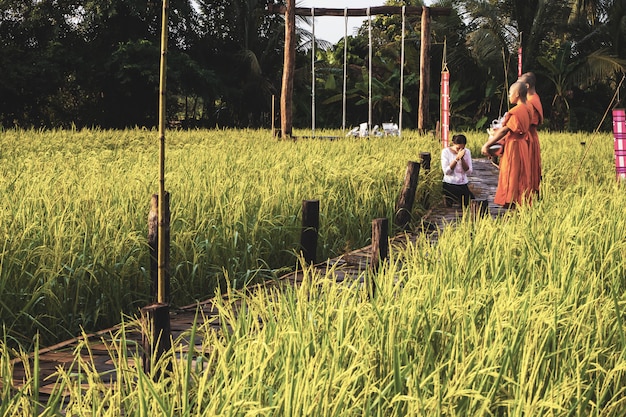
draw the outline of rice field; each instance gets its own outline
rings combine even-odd
[[[9,338],[27,347],[36,331],[46,345],[76,336],[84,327],[87,331],[118,324],[121,312],[132,314],[148,303],[150,288],[147,231],[151,195],[158,192],[158,132],[137,129],[122,131],[4,131],[0,136],[0,233],[4,237],[0,262],[0,316]],[[173,305],[186,305],[209,297],[227,287],[241,288],[248,283],[276,277],[296,265],[300,235],[302,199],[319,199],[321,227],[318,256],[324,259],[367,244],[373,217],[392,217],[408,159],[419,157],[419,151],[436,151],[437,145],[431,138],[363,139],[280,141],[271,138],[269,131],[217,131],[168,132],[166,158],[166,188],[171,194],[171,284]],[[423,174],[424,186],[429,186],[428,175]]]
[[[18,392],[10,392],[10,358],[21,351],[8,348],[13,340],[28,340],[11,327],[32,319],[42,324],[66,313],[80,322],[85,307],[99,301],[101,309],[125,311],[144,302],[147,289],[145,231],[149,197],[156,187],[156,139],[153,131],[91,132],[3,132],[0,185],[4,207],[0,227],[5,237],[1,269],[2,317],[5,335],[2,345],[0,414],[10,416],[35,415],[157,415],[372,416],[445,415],[620,416],[626,414],[625,259],[626,251],[625,188],[615,180],[611,134],[541,134],[544,171],[541,200],[499,219],[466,220],[444,231],[435,247],[424,238],[403,251],[392,251],[388,263],[377,272],[378,295],[370,300],[362,288],[332,285],[332,277],[309,275],[302,287],[276,294],[238,292],[234,280],[260,279],[295,261],[301,200],[321,199],[322,256],[327,257],[367,243],[372,217],[392,217],[407,160],[416,160],[420,151],[433,152],[433,170],[421,179],[435,199],[439,179],[438,144],[428,137],[409,136],[405,138],[282,141],[267,138],[267,132],[171,132],[166,187],[172,194],[172,284],[176,299],[202,297],[229,282],[231,297],[240,297],[246,308],[236,315],[221,301],[221,320],[233,331],[208,332],[201,346],[189,354],[180,351],[175,340],[171,372],[157,368],[147,375],[135,361],[127,362],[120,352],[116,383],[110,385],[87,363],[80,363],[81,375],[58,374],[59,393],[38,401],[35,380]],[[483,135],[468,133],[471,151],[478,156]],[[125,352],[123,327],[114,350]],[[231,260],[221,265],[212,259]],[[31,308],[22,313],[20,303]],[[69,331],[75,323],[62,324]]]

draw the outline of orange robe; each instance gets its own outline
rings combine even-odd
[[[538,125],[543,122],[543,108],[539,97],[536,93],[528,97],[527,103],[531,110],[530,138],[529,145],[530,162],[531,188],[535,193],[539,193],[542,171],[540,147],[539,139],[537,129]]]
[[[509,204],[520,204],[525,201],[530,202],[530,165],[529,148],[531,115],[528,104],[519,103],[508,112],[502,124],[511,130],[503,137],[504,150],[499,165],[500,170],[494,203],[503,206]]]

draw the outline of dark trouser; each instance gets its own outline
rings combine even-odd
[[[447,205],[455,203],[461,204],[467,207],[470,203],[470,200],[475,198],[468,186],[468,184],[457,185],[443,182],[443,189],[444,199]]]

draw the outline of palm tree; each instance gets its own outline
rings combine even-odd
[[[545,69],[544,73],[553,85],[554,93],[551,103],[551,112],[550,127],[554,130],[570,130],[572,126],[571,101],[574,95],[574,89],[584,90],[595,83],[611,83],[616,84],[616,74],[623,73],[626,66],[626,60],[609,55],[606,50],[599,50],[586,55],[576,54],[572,42],[565,42],[558,49],[554,57],[550,58],[543,56],[539,57],[538,61]]]
[[[523,48],[523,71],[534,71],[548,83],[545,87],[552,99],[549,106],[551,127],[558,130],[572,128],[572,115],[571,100],[575,91],[588,91],[592,85],[602,83],[610,87],[615,85],[616,73],[623,71],[624,62],[619,58],[624,38],[621,22],[626,14],[626,0],[505,0],[501,1],[463,0],[452,1],[468,23],[468,48],[476,62],[486,67],[496,68],[495,58],[498,51],[505,51],[505,67],[516,68],[510,64],[520,42]],[[515,79],[516,74],[511,73],[508,78]]]

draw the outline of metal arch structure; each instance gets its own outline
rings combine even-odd
[[[432,17],[443,16],[449,16],[452,9],[445,7],[399,6],[383,6],[363,8],[295,8],[295,0],[288,0],[286,5],[278,4],[267,4],[267,13],[283,14],[285,18],[285,37],[284,60],[281,94],[281,137],[292,137],[293,81],[295,66],[295,15],[320,17],[324,16],[351,17],[364,17],[381,14],[392,15],[402,14],[407,15],[421,15],[422,33],[420,51],[420,82],[418,120],[418,129],[423,131],[428,123],[428,102],[430,79],[429,53],[430,49],[430,21]]]

